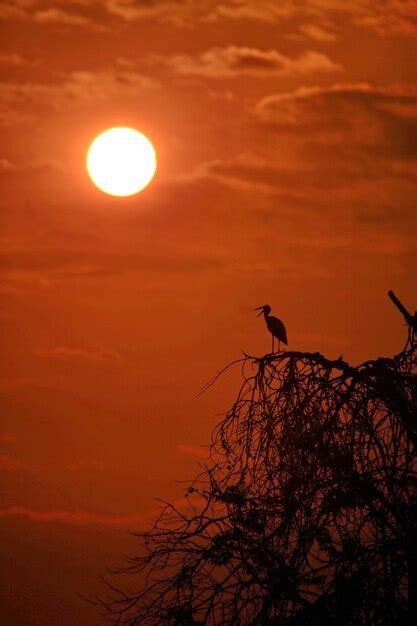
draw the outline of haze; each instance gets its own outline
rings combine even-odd
[[[320,0],[267,2],[262,0],[139,3],[131,1],[47,2],[0,2],[2,52],[0,57],[2,338],[0,459],[2,475],[2,572],[0,617],[7,626],[96,625],[96,611],[74,594],[95,594],[103,567],[120,563],[125,552],[135,552],[135,541],[126,534],[144,523],[155,509],[154,497],[181,499],[179,479],[193,477],[218,413],[227,410],[239,383],[233,374],[197,400],[198,389],[221,367],[244,351],[258,355],[270,349],[270,337],[252,309],[268,302],[287,327],[290,348],[311,350],[356,361],[401,350],[406,328],[385,293],[391,288],[410,307],[416,304],[416,174],[417,170],[416,17],[412,3],[394,1],[337,3]],[[144,131],[158,147],[158,176],[146,190],[130,198],[107,197],[92,186],[85,169],[86,148],[100,131],[115,126],[130,126]]]

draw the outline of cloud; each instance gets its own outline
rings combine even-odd
[[[178,451],[184,454],[190,455],[197,458],[203,459],[207,459],[208,455],[208,450],[198,445],[180,444],[176,447]]]
[[[67,471],[72,472],[70,473],[79,472],[85,470],[103,471],[104,467],[104,464],[98,461],[76,461],[78,462],[71,463],[66,466]]]
[[[284,23],[289,24],[297,18],[305,20],[306,16],[311,20],[317,20],[306,27],[303,33],[317,41],[332,41],[335,36],[321,25],[322,20],[337,22],[342,17],[354,25],[373,31],[382,36],[399,35],[417,37],[417,10],[415,0],[383,0],[377,3],[373,0],[355,0],[348,2],[337,0],[307,0],[301,3],[294,0],[241,0],[217,1],[201,0],[197,2],[192,0],[149,0],[140,4],[135,0],[104,0],[104,5],[108,13],[126,21],[132,21],[152,18],[171,23],[179,27],[190,26],[200,21],[207,22],[237,20],[269,24]]]
[[[17,1],[15,2],[0,2],[0,19],[6,20],[11,19],[20,19],[26,17],[26,12],[23,6],[21,6],[21,3]]]
[[[103,29],[103,26],[94,19],[94,12],[97,6],[101,5],[101,0],[93,0],[89,2],[78,1],[69,3],[64,0],[57,0],[52,7],[45,6],[45,2],[38,0],[15,0],[12,2],[0,2],[0,19],[7,20],[7,19],[32,20],[38,23],[47,25],[51,24],[55,24],[74,27],[90,27],[94,29]],[[84,13],[76,12],[74,8],[75,3],[83,8]],[[86,15],[90,12],[90,16]],[[63,5],[62,7],[56,5]]]
[[[0,173],[4,172],[8,173],[18,168],[16,166],[13,162],[6,158],[0,158]]]
[[[61,509],[57,510],[37,511],[24,506],[12,506],[4,509],[0,509],[0,517],[23,517],[34,522],[47,523],[60,523],[79,526],[90,525],[95,525],[115,527],[123,527],[142,526],[148,523],[156,516],[160,513],[160,506],[144,512],[125,515],[104,515],[93,512],[78,510],[70,511]],[[176,500],[171,504],[178,509],[183,509],[189,507],[189,498],[183,497]]]
[[[44,287],[48,287],[54,284],[74,280],[95,280],[124,275],[135,274],[159,273],[166,274],[190,274],[204,272],[222,267],[224,263],[222,259],[199,252],[192,255],[185,255],[182,249],[170,251],[155,249],[148,252],[139,253],[135,255],[122,253],[104,254],[91,252],[82,254],[74,253],[69,250],[58,251],[54,250],[49,251],[4,252],[0,253],[0,278],[8,284],[21,285],[34,284]],[[98,358],[97,347],[89,351],[65,346],[58,348],[61,358],[82,358],[91,360]],[[60,356],[55,352],[54,357]]]
[[[0,121],[7,124],[18,115],[24,118],[34,115],[34,109],[39,108],[44,111],[68,111],[72,109],[90,105],[96,108],[104,103],[113,102],[115,98],[123,97],[127,101],[134,101],[145,90],[153,89],[159,85],[153,77],[142,75],[138,72],[108,69],[99,72],[75,71],[68,74],[63,81],[52,83],[25,81],[27,82],[5,81],[0,82]]]
[[[312,114],[321,119],[322,111],[322,104],[324,100],[338,102],[355,99],[364,101],[368,100],[401,101],[414,101],[414,95],[409,95],[398,91],[375,87],[366,83],[348,84],[336,84],[325,87],[302,87],[292,92],[286,92],[269,95],[261,99],[257,106],[257,114],[265,119],[278,121],[286,125],[304,126],[310,123]],[[310,111],[307,121],[304,116],[294,115],[297,107]],[[340,118],[343,112],[339,107],[334,111],[329,109],[328,114],[329,119],[335,116]]]
[[[246,74],[256,76],[290,75],[294,74],[307,75],[318,72],[327,73],[341,71],[341,66],[333,61],[326,55],[320,52],[310,50],[295,58],[288,57],[275,50],[261,50],[256,48],[232,46],[222,48],[214,48],[194,57],[187,55],[175,55],[165,61],[178,74],[204,76],[214,78],[222,78],[233,77]]]
[[[261,99],[254,110],[256,124],[247,129],[248,136],[253,131],[257,143],[251,143],[252,150],[238,153],[228,158],[213,160],[202,165],[196,174],[209,185],[214,181],[239,193],[256,194],[257,214],[267,229],[272,229],[269,223],[288,209],[294,215],[316,212],[321,215],[338,214],[369,224],[385,223],[396,229],[394,237],[403,241],[402,250],[409,246],[416,214],[413,208],[417,167],[417,97],[412,91],[397,88],[384,88],[359,83],[306,88],[271,95]],[[391,243],[379,233],[377,249],[392,249]],[[356,240],[346,240],[346,246],[360,246]],[[366,241],[367,250],[371,251],[369,240],[364,237],[361,245]],[[274,204],[264,212],[261,206]]]
[[[189,16],[189,10],[193,3],[186,1],[156,0],[149,0],[143,3],[137,3],[136,0],[106,0],[105,5],[108,12],[117,16],[127,21],[133,21],[150,18],[159,18],[182,25],[185,18]]]
[[[299,17],[304,19],[306,15],[319,21],[324,19],[331,20],[342,16],[353,24],[373,31],[384,36],[399,35],[417,37],[417,10],[415,0],[383,0],[377,3],[373,0],[355,0],[348,2],[340,2],[340,0],[307,0],[301,3],[290,0],[283,0],[278,3],[270,0],[232,0],[228,3],[218,2],[210,9],[209,18],[213,20],[223,19],[246,20],[264,22],[274,24]],[[310,31],[314,35],[320,38],[320,30]],[[314,28],[320,29],[320,25],[313,25]]]
[[[99,525],[119,527],[124,527],[143,523],[149,520],[149,514],[143,513],[121,516],[113,515],[101,515],[96,513],[83,511],[52,510],[44,511],[37,511],[21,506],[12,506],[0,511],[0,517],[24,517],[32,521],[39,522],[57,522],[75,525]]]
[[[18,164],[6,158],[0,158],[0,172],[7,172],[8,174],[15,173],[20,175],[22,174],[27,175],[33,173],[37,174],[42,173],[54,174],[65,171],[65,167],[64,163],[55,159],[43,160],[38,160],[22,162]]]
[[[7,454],[0,454],[0,469],[8,471],[23,469],[24,465],[19,460],[14,458]]]
[[[117,351],[112,349],[95,346],[82,348],[63,346],[45,350],[38,350],[34,353],[38,356],[45,358],[49,358],[71,360],[78,360],[90,362],[106,363],[111,362],[121,363],[123,359]]]
[[[88,18],[82,15],[71,13],[66,10],[58,8],[47,8],[49,9],[38,10],[33,15],[34,20],[40,23],[49,24],[60,24],[68,26],[88,26],[92,25],[92,21]]]
[[[337,40],[337,36],[331,31],[326,29],[321,26],[312,24],[304,24],[299,27],[300,32],[310,39],[320,42],[333,42]]]
[[[4,433],[0,435],[0,443],[7,444],[11,444],[15,442],[16,441],[16,437],[14,434],[8,433]]]
[[[245,152],[230,159],[220,160],[215,160],[207,162],[196,171],[194,175],[196,179],[215,181],[220,184],[230,188],[242,191],[255,191],[259,193],[269,193],[278,188],[282,189],[283,185],[290,186],[299,180],[299,171],[294,176],[294,171],[290,168],[277,163],[249,152]]]
[[[381,88],[360,84],[338,84],[328,87],[301,88],[291,93],[274,94],[261,99],[256,108],[257,117],[270,127],[274,127],[282,132],[303,132],[306,141],[313,136],[326,142],[327,149],[338,143],[347,153],[352,146],[360,145],[362,149],[374,152],[377,148],[398,158],[409,158],[417,156],[417,94],[409,93],[396,89]]]
[[[138,98],[151,91],[160,87],[160,83],[151,75],[143,74],[139,71],[120,67],[112,67],[99,71],[74,71],[64,75],[64,79],[53,82],[36,81],[32,80],[17,81],[13,79],[0,81],[0,125],[5,127],[29,123],[34,124],[40,117],[53,113],[65,111],[66,115],[90,107],[96,113],[103,106],[114,106],[115,102],[123,101],[124,105],[137,106]]]
[[[294,12],[288,1],[278,3],[273,1],[255,0],[250,1],[232,0],[228,3],[209,0],[158,0],[149,0],[140,3],[135,0],[105,0],[104,4],[108,12],[126,21],[134,21],[152,18],[171,23],[179,27],[188,26],[198,21],[213,21],[223,19],[241,19],[265,22],[273,22]]]
[[[246,20],[273,23],[289,17],[294,14],[294,8],[293,3],[285,2],[276,2],[269,0],[232,0],[228,3],[220,2],[212,8],[208,16],[209,20],[218,20],[223,18],[235,20]]]
[[[8,54],[1,54],[0,57],[0,64],[4,65],[15,66],[20,66],[24,65],[28,63],[27,59],[21,55],[16,53],[12,53]]]
[[[417,6],[414,0],[386,0],[376,4],[370,0],[363,1],[360,5],[357,15],[353,13],[352,20],[354,24],[376,31],[380,36],[388,36],[401,35],[407,37],[417,37]]]
[[[36,20],[46,25],[59,24],[76,27],[104,30],[109,27],[114,19],[129,22],[152,19],[168,23],[180,28],[195,26],[202,22],[209,22],[239,20],[269,24],[285,23],[286,27],[297,29],[294,21],[308,17],[311,22],[310,33],[303,33],[317,41],[325,42],[326,33],[321,24],[324,20],[330,23],[340,21],[341,18],[360,28],[365,28],[382,36],[400,35],[406,37],[417,37],[416,15],[417,11],[414,0],[382,0],[378,4],[373,0],[355,0],[348,2],[337,0],[307,0],[301,3],[294,0],[228,0],[161,0],[148,0],[141,2],[133,0],[80,0],[70,3],[58,0],[49,7],[41,0],[16,0],[12,2],[0,1],[0,19]],[[75,12],[75,5],[83,8]]]
[[[298,89],[292,92],[278,93],[262,98],[254,110],[255,116],[268,139],[259,168],[251,170],[243,162],[223,164],[223,173],[246,182],[254,177],[273,188],[283,202],[296,206],[332,213],[338,212],[363,224],[391,224],[393,238],[400,241],[402,253],[409,248],[411,240],[410,234],[416,226],[416,215],[413,209],[417,163],[417,94],[411,90],[357,83]],[[279,145],[286,156],[285,169],[277,158],[278,152],[267,154],[267,148],[271,141],[271,133],[275,133],[274,146]],[[384,233],[378,233],[378,251],[393,249]],[[366,244],[368,252],[372,251],[368,237]]]

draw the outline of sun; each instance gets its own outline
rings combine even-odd
[[[114,127],[103,132],[95,138],[88,149],[86,163],[89,175],[94,184],[105,193],[115,196],[126,197],[137,193],[144,189],[150,182],[155,174],[157,163],[155,150],[149,139],[142,133],[132,128],[126,127]]]

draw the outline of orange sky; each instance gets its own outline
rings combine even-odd
[[[392,288],[411,310],[416,306],[417,216],[415,205],[417,162],[417,9],[412,0],[305,0],[155,0],[82,0],[64,1],[0,0],[0,122],[2,358],[0,380],[2,411],[0,438],[2,568],[0,617],[6,626],[93,626],[97,614],[74,594],[98,591],[100,572],[136,546],[125,530],[139,527],[154,508],[153,497],[181,499],[182,489],[176,480],[192,477],[217,415],[227,409],[237,389],[238,372],[200,398],[194,396],[216,370],[245,351],[258,355],[270,349],[269,336],[251,309],[268,302],[286,324],[291,349],[318,351],[356,361],[401,349],[406,329],[385,293]],[[91,184],[84,169],[85,153],[96,133],[118,124],[136,127],[151,138],[158,152],[159,172],[147,190],[131,199],[106,196]]]

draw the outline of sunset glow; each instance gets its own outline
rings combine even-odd
[[[92,142],[87,155],[87,170],[94,184],[101,190],[108,194],[116,196],[130,196],[143,190],[150,182],[154,176],[156,169],[156,155],[154,147],[147,137],[135,129],[124,127],[116,127],[103,132]]]
[[[202,502],[240,514],[210,530],[203,521],[189,526],[197,546],[207,546],[208,570],[198,569],[196,586],[189,586],[191,555],[177,559],[180,609],[140,621],[124,614],[119,621],[150,626],[172,620],[215,626],[304,623],[354,625],[407,623],[389,611],[377,621],[372,608],[363,603],[364,623],[353,614],[339,620],[332,614],[365,588],[388,583],[386,595],[373,595],[382,611],[393,598],[401,609],[406,600],[405,568],[413,564],[417,513],[409,525],[396,503],[402,495],[414,500],[386,463],[389,483],[372,486],[357,472],[378,471],[373,455],[388,445],[388,428],[402,433],[378,399],[381,393],[408,411],[403,424],[417,438],[414,386],[401,391],[392,358],[404,348],[409,331],[403,314],[387,294],[390,289],[413,316],[417,306],[417,4],[411,0],[52,0],[0,0],[0,238],[1,357],[0,362],[0,533],[3,538],[0,574],[0,626],[96,626],[117,622],[117,614],[103,618],[94,598],[111,596],[100,575],[115,587],[125,588],[124,578],[108,572],[124,566],[126,555],[148,554],[135,534],[158,519],[163,501],[182,514]],[[260,618],[246,610],[230,619],[220,600],[215,617],[193,614],[191,604],[213,597],[197,587],[227,578],[224,601],[237,599],[232,583],[253,580],[261,555],[268,559],[256,590]],[[383,438],[378,441],[370,430],[347,440],[357,422],[350,399],[364,399],[356,414],[365,415],[368,398],[355,390],[367,381],[371,387],[369,425],[380,416]],[[235,473],[230,484],[217,474],[188,493],[188,483],[214,458],[226,476],[230,448],[248,477]],[[225,414],[231,417],[225,430],[244,446],[235,451],[227,437],[210,458],[211,433]],[[388,548],[381,554],[372,549],[366,509],[378,520],[377,536]],[[143,570],[126,583],[126,594],[134,599],[149,573]],[[277,470],[288,465],[277,446],[278,437],[295,468],[293,484]],[[253,467],[264,462],[261,502],[255,501]],[[349,551],[366,560],[349,574],[340,555]],[[399,464],[415,471],[406,447],[395,443]],[[252,386],[265,401],[244,416]],[[275,395],[288,373],[303,384]],[[334,547],[317,528],[331,520],[341,528],[330,532]],[[325,574],[314,571],[328,555],[338,563]],[[325,489],[314,492],[311,474],[320,468]],[[273,365],[272,390],[257,374]],[[401,544],[390,529],[394,516],[403,528]],[[237,552],[251,567],[250,573],[235,568]],[[391,582],[398,573],[405,586],[397,595]],[[361,447],[369,451],[370,459],[351,461]],[[175,566],[154,570],[168,581]],[[232,405],[242,387],[237,423]],[[280,578],[275,585],[263,574],[268,568]],[[332,377],[335,403],[325,394]],[[285,523],[273,526],[272,508]],[[210,486],[218,484],[220,492],[206,498]],[[238,542],[227,529],[246,533]],[[269,615],[279,605],[285,616]],[[253,437],[245,449],[243,432]],[[304,614],[289,616],[295,606]],[[364,527],[349,526],[365,518]],[[286,524],[294,514],[297,527]],[[373,558],[379,569],[367,568]]]

